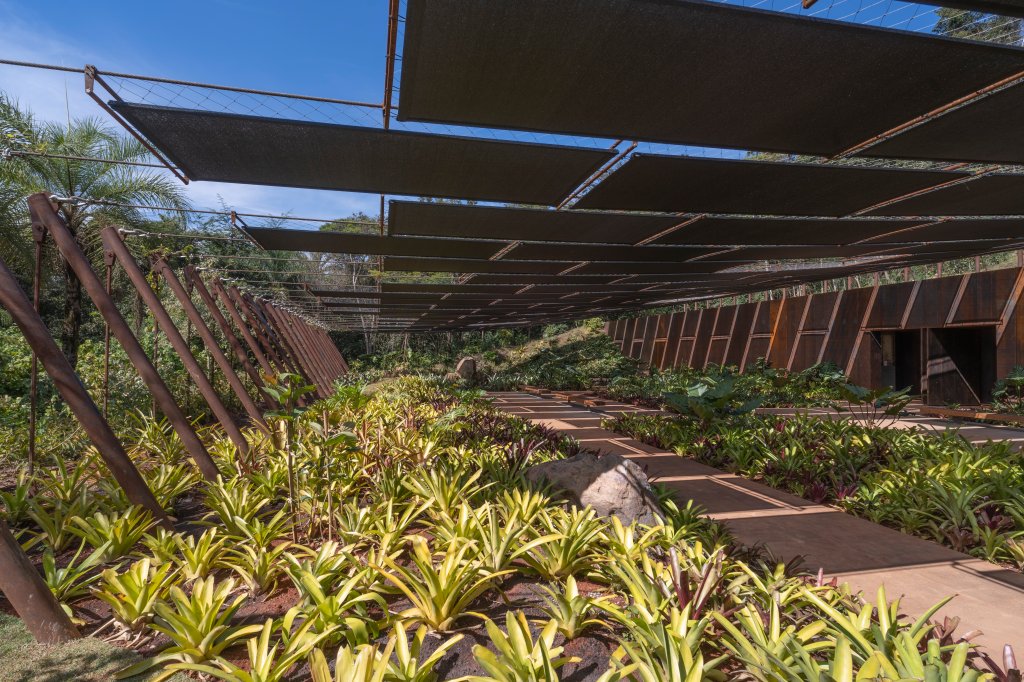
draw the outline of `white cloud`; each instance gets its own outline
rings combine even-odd
[[[378,195],[207,182],[194,182],[185,187],[186,194],[196,207],[218,209],[224,204],[240,212],[333,218],[346,216],[359,211],[375,216],[379,210]],[[75,38],[60,31],[61,22],[47,22],[43,33],[28,24],[7,5],[0,2],[0,46],[4,46],[2,57],[15,60],[81,68],[87,63],[158,75],[159,68],[133,61],[130,69],[117,57],[79,44]],[[96,117],[107,118],[107,114],[84,92],[84,76],[79,74],[0,65],[0,89],[41,120],[63,122],[70,118]]]

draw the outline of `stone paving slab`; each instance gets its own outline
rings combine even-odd
[[[884,585],[890,600],[904,595],[903,608],[908,614],[919,614],[949,595],[958,595],[939,615],[961,616],[960,634],[979,628],[984,634],[975,640],[998,660],[1003,644],[1010,643],[1020,653],[1024,648],[1024,575],[871,522],[664,451],[598,427],[607,406],[594,409],[561,405],[550,399],[513,392],[491,394],[498,407],[580,438],[585,448],[618,453],[643,466],[653,480],[676,491],[681,501],[691,500],[707,509],[711,517],[726,523],[739,540],[747,545],[762,544],[783,561],[801,555],[810,570],[823,569],[828,576],[836,576],[873,599],[878,587]],[[959,427],[961,435],[974,442],[989,440],[1024,440],[1024,429],[980,425],[965,431],[966,426],[922,416],[913,423],[938,430]]]

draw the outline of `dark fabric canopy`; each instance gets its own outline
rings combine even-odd
[[[572,261],[525,261],[474,259],[461,259],[422,257],[389,257],[384,259],[384,270],[410,272],[495,273],[556,274],[573,265]]]
[[[287,120],[113,102],[111,106],[137,128],[192,179],[282,186],[556,205],[612,155],[606,150],[513,142]]]
[[[617,213],[579,212],[396,201],[391,201],[389,215],[389,233],[393,235],[424,236],[441,236],[513,240],[574,242],[616,244],[635,244],[678,224],[680,219],[674,216],[636,215]]]
[[[1015,164],[1024,163],[1024,135],[1021,131],[1020,117],[1024,107],[1024,87],[1017,85],[983,98],[900,133],[865,150],[862,155],[874,157]],[[1017,69],[1024,72],[1024,61]]]
[[[1023,52],[1011,47],[963,41],[709,2],[676,0],[408,0],[398,118],[607,137],[831,156],[1022,70]],[[1010,126],[1015,115],[1002,118]]]
[[[247,228],[246,232],[266,250],[303,251],[326,253],[413,256],[428,256],[434,258],[489,258],[502,248],[500,243],[464,240],[452,240],[417,238],[406,238],[343,233],[328,231],[281,229],[276,228]]]
[[[659,239],[656,243],[677,244],[764,245],[835,245],[846,244],[922,224],[927,221],[917,220],[864,220],[816,219],[712,218],[703,217],[693,221]]]
[[[864,245],[895,242],[932,242],[931,246],[938,248],[956,248],[960,250],[981,244],[981,240],[1017,240],[1024,239],[1024,219],[990,219],[988,220],[952,220],[928,224],[896,233],[882,236],[864,243]],[[956,244],[942,242],[961,242]]]
[[[1024,215],[1024,175],[992,174],[913,197],[870,211],[868,215],[974,216],[1011,215]]]
[[[968,177],[965,173],[820,164],[768,162],[638,154],[597,185],[576,204],[576,208],[676,212],[803,216],[844,216],[894,198],[959,178]]]

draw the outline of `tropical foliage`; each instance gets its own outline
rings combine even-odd
[[[168,488],[166,502],[179,521],[175,530],[156,529],[112,488],[100,459],[89,456],[22,476],[9,494],[8,520],[47,569],[48,584],[85,627],[125,646],[144,647],[149,657],[122,676],[153,670],[163,679],[181,671],[244,682],[298,679],[307,663],[311,679],[427,682],[451,678],[455,664],[474,680],[558,680],[587,665],[605,680],[653,680],[1000,679],[976,649],[923,618],[911,620],[883,593],[868,598],[735,546],[727,532],[689,505],[666,504],[664,518],[649,526],[606,520],[524,483],[523,467],[576,452],[580,444],[496,410],[481,395],[439,382],[408,378],[380,384],[372,398],[346,387],[327,399],[270,419],[286,426],[275,439],[249,431],[255,465],[246,473],[229,458],[218,456],[223,478],[188,489]],[[192,466],[175,446],[157,460],[149,446],[130,449],[142,469]],[[580,660],[572,641],[590,637],[613,642],[610,657]],[[225,437],[213,430],[204,433],[212,452]],[[874,446],[858,445],[860,455],[873,462]],[[475,631],[475,647],[459,646],[468,631]],[[35,514],[21,501],[30,485]],[[271,603],[285,608],[267,616]],[[709,438],[728,438],[717,429]]]

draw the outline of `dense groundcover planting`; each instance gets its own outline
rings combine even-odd
[[[132,453],[161,502],[178,519],[174,530],[155,528],[145,513],[129,505],[93,454],[45,468],[4,494],[5,515],[40,564],[54,593],[88,632],[140,650],[147,658],[121,675],[151,671],[163,678],[176,674],[250,682],[291,679],[425,682],[437,679],[512,680],[843,680],[864,679],[977,680],[1008,678],[948,629],[899,615],[899,604],[882,593],[865,598],[821,576],[809,576],[734,545],[727,532],[688,505],[665,501],[664,518],[654,526],[625,525],[560,502],[553,491],[527,486],[522,476],[525,466],[578,451],[578,443],[494,410],[480,394],[409,377],[378,386],[372,396],[352,386],[304,409],[287,409],[273,416],[274,437],[251,431],[252,461],[235,461],[229,442],[214,431],[204,434],[225,476],[214,484],[204,484],[169,430],[156,421],[139,428]]]
[[[815,502],[832,503],[849,512],[986,559],[1024,568],[1024,458],[1009,441],[972,445],[953,433],[936,434],[910,430],[875,427],[847,420],[832,420],[806,416],[781,417],[740,415],[708,423],[674,416],[623,415],[605,425],[638,439],[794,493]]]

